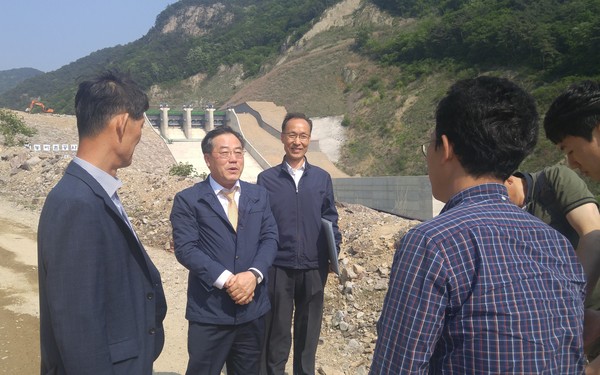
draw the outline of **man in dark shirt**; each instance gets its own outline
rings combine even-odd
[[[554,100],[547,112],[544,121],[544,126],[547,138],[559,147],[565,154],[570,166],[596,181],[600,181],[600,82],[584,81],[572,85]],[[596,285],[600,276],[600,231],[594,231],[587,239],[586,251],[579,254],[585,269],[590,289]],[[586,346],[591,346],[588,351],[594,357],[600,350],[600,313],[594,309],[587,309],[585,323],[585,338]],[[589,373],[600,373],[600,355],[585,369]],[[596,308],[600,307],[598,296],[591,296]]]
[[[579,238],[587,235],[596,230],[600,230],[600,215],[597,202],[594,196],[589,190],[583,180],[571,169],[563,165],[554,165],[533,173],[523,172],[516,172],[505,181],[511,201],[551,226],[567,237],[579,254],[587,250],[578,248]],[[584,238],[582,245],[590,244]]]

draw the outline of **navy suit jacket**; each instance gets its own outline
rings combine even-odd
[[[153,361],[157,358],[164,344],[164,334],[162,323],[166,313],[166,303],[159,273],[140,243],[100,184],[80,166],[71,162],[62,178],[49,194],[41,214],[38,231],[38,259],[40,310],[41,374],[151,374]]]
[[[246,271],[250,268],[256,268],[266,277],[277,252],[278,233],[276,223],[271,211],[267,191],[262,187],[240,181],[240,193],[237,234],[232,227],[222,206],[212,188],[208,179],[178,193],[175,197],[170,219],[173,227],[173,234],[176,256],[179,262],[189,270],[188,299],[186,313],[186,318],[190,321],[209,324],[234,325],[245,323],[260,317],[270,310],[270,305],[265,280],[256,287],[253,301],[246,305],[236,305],[225,289],[218,289],[212,285],[226,269],[235,274]]]

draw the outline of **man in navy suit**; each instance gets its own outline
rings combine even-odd
[[[293,374],[298,375],[311,375],[316,373],[315,364],[323,315],[325,286],[330,268],[328,247],[321,220],[326,219],[331,222],[338,253],[342,237],[338,227],[338,214],[335,203],[331,177],[326,171],[309,163],[306,156],[309,147],[313,124],[311,119],[302,113],[288,113],[282,122],[281,139],[285,153],[282,163],[258,174],[257,184],[267,189],[273,213],[278,225],[279,237],[278,253],[269,274],[268,287],[272,309],[266,318],[266,343],[263,354],[262,373],[268,375],[283,375],[293,342]]]
[[[210,174],[206,180],[180,192],[175,197],[171,215],[176,258],[189,270],[188,298],[186,316],[189,322],[188,339],[189,360],[186,374],[219,375],[225,363],[228,375],[250,375],[259,373],[259,360],[264,337],[264,316],[270,308],[265,278],[276,254],[278,237],[277,226],[270,208],[267,191],[262,187],[239,180],[244,166],[244,141],[240,134],[226,126],[221,126],[207,133],[201,146]]]
[[[148,99],[140,87],[127,76],[119,73],[105,72],[94,79],[80,83],[75,99],[79,145],[77,155],[69,165],[63,177],[48,195],[40,219],[38,231],[38,259],[40,312],[41,374],[100,374],[151,375],[153,362],[160,355],[164,342],[163,320],[167,309],[159,273],[133,230],[116,192],[122,183],[116,176],[117,170],[131,165],[134,150],[140,139],[144,119],[143,114],[148,108]]]

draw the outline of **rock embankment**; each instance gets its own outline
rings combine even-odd
[[[338,202],[339,224],[343,237],[342,250],[340,256],[341,276],[331,275],[327,283],[325,309],[317,366],[321,375],[367,374],[376,338],[376,325],[387,288],[395,242],[412,227],[418,223],[375,211],[363,206]],[[171,230],[169,216],[174,195],[179,191],[194,184],[195,180],[168,175],[168,170],[174,161],[163,141],[152,129],[145,128],[141,141],[136,150],[132,166],[119,171],[119,177],[124,183],[120,195],[134,227],[143,243],[148,247],[171,251]],[[39,212],[49,191],[61,177],[72,156],[73,152],[34,151],[23,147],[15,148],[0,147],[0,193],[4,199],[10,200],[25,209]],[[23,118],[28,125],[37,129],[38,133],[29,144],[76,144],[77,136],[74,117],[43,114],[36,115],[22,114]],[[163,275],[167,297],[176,300],[185,298],[182,285],[187,273],[174,258],[161,256],[154,258]],[[182,311],[170,310],[170,314],[179,314],[180,326],[177,330],[177,335],[184,335],[186,323]],[[183,282],[170,282],[175,279]]]

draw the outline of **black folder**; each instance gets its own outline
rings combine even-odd
[[[327,241],[328,247],[328,251],[331,269],[339,276],[340,272],[339,268],[337,248],[336,246],[334,233],[333,230],[332,222],[326,219],[322,218],[322,227],[325,233]]]

